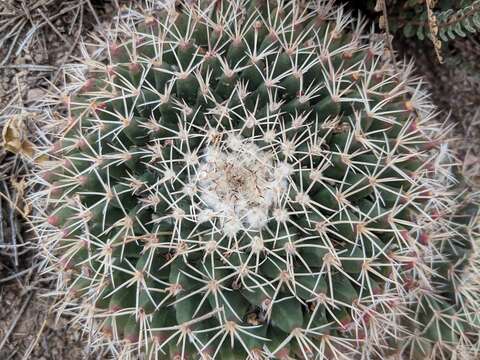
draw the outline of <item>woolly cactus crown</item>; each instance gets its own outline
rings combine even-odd
[[[43,177],[50,185],[40,198],[47,206],[42,239],[53,270],[62,272],[58,287],[66,291],[61,307],[72,307],[91,331],[123,356],[174,359],[314,358],[323,359],[381,358],[393,352],[423,358],[458,352],[471,356],[476,302],[452,290],[461,282],[469,295],[477,285],[463,261],[457,281],[438,267],[456,267],[474,245],[462,227],[452,239],[451,202],[437,176],[442,170],[437,144],[442,130],[432,122],[432,109],[416,82],[409,79],[409,67],[398,70],[386,60],[382,43],[363,34],[364,24],[327,1],[310,2],[253,0],[223,0],[206,5],[194,2],[141,13],[129,11],[105,44],[105,61],[89,61],[87,78],[66,101],[69,125],[51,152],[52,159]]]

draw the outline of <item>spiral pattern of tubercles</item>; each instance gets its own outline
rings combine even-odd
[[[51,264],[65,273],[66,304],[80,302],[78,318],[100,332],[122,356],[135,358],[140,351],[153,359],[264,359],[325,359],[384,358],[396,352],[415,359],[457,353],[473,357],[478,308],[472,295],[478,292],[479,279],[470,272],[469,283],[463,284],[469,266],[456,267],[462,261],[474,262],[472,237],[452,222],[455,205],[445,190],[443,149],[439,147],[442,130],[433,120],[433,108],[404,65],[399,74],[385,56],[382,43],[364,34],[364,25],[328,1],[304,2],[257,0],[220,0],[207,4],[192,2],[141,13],[130,11],[105,44],[102,60],[88,62],[87,79],[66,99],[68,125],[62,138],[50,152],[52,160],[43,176],[50,190],[42,195],[48,206],[43,233]],[[469,289],[454,293],[459,283]]]

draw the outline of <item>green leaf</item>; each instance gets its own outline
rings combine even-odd
[[[409,38],[415,35],[415,28],[413,24],[411,23],[407,23],[403,28],[403,33],[405,37]]]
[[[425,39],[425,30],[423,26],[419,26],[417,29],[417,30],[416,34],[418,39],[422,41]]]
[[[454,40],[456,37],[454,30],[454,27],[452,26],[450,27],[448,27],[446,32],[448,36],[451,40]]]
[[[468,35],[463,31],[462,24],[460,21],[459,23],[458,23],[454,26],[454,30],[458,35],[462,37],[466,37]]]
[[[480,29],[480,12],[479,12],[474,15],[473,16],[471,19],[474,25],[479,29]]]
[[[462,22],[463,27],[468,31],[471,33],[476,33],[477,30],[476,30],[474,26],[472,26],[471,19],[467,17]]]

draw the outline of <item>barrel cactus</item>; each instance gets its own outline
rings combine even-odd
[[[51,272],[58,276],[59,308],[70,313],[86,327],[95,344],[108,344],[117,358],[182,359],[372,359],[393,356],[416,359],[476,358],[479,318],[477,264],[473,211],[468,216],[449,191],[451,158],[442,140],[444,129],[434,121],[434,110],[417,79],[411,78],[411,65],[393,64],[379,37],[365,32],[365,23],[327,1],[217,0],[168,4],[148,3],[142,11],[126,10],[81,71],[75,66],[68,86],[59,98],[51,98],[53,104],[64,101],[64,130],[57,132],[40,180],[47,190],[35,195],[34,202],[42,210],[39,222],[40,243]]]

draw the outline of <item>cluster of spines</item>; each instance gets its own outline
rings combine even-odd
[[[45,230],[53,263],[73,273],[67,296],[83,296],[78,318],[101,321],[103,332],[114,340],[128,344],[126,354],[144,351],[155,357],[165,353],[182,358],[197,354],[259,358],[270,353],[279,358],[316,356],[346,358],[354,354],[383,354],[390,347],[430,356],[451,353],[452,343],[471,341],[459,325],[473,319],[460,320],[445,331],[444,320],[453,317],[443,301],[439,319],[430,314],[440,301],[430,282],[437,265],[448,258],[431,244],[443,244],[452,232],[447,218],[441,232],[427,224],[438,224],[437,212],[449,212],[446,197],[434,176],[438,169],[429,150],[437,145],[429,133],[438,136],[439,129],[429,127],[431,114],[421,114],[423,95],[389,67],[380,67],[379,45],[363,46],[362,25],[348,31],[352,20],[340,10],[318,3],[318,17],[324,19],[318,33],[313,27],[297,36],[295,24],[317,20],[288,2],[261,12],[251,11],[243,24],[237,1],[220,1],[208,8],[219,16],[215,19],[192,5],[180,15],[170,10],[163,21],[149,15],[141,25],[126,24],[117,31],[125,41],[107,46],[108,65],[97,63],[77,95],[66,103],[72,123],[52,156],[60,158],[44,176],[51,185],[47,200],[52,207]],[[291,163],[288,191],[277,200],[281,207],[269,210],[271,225],[263,232],[241,227],[227,237],[214,216],[201,223],[198,214],[205,207],[192,180],[203,155],[197,149],[228,143],[226,138],[234,133],[243,146],[253,142],[262,151],[272,151],[276,163]],[[210,303],[211,311],[201,313],[203,303]],[[169,309],[175,309],[175,319],[166,319]],[[242,44],[245,58],[235,53]],[[431,343],[440,344],[440,349],[430,350]],[[201,37],[198,27],[208,29]],[[422,230],[431,227],[432,236]]]

